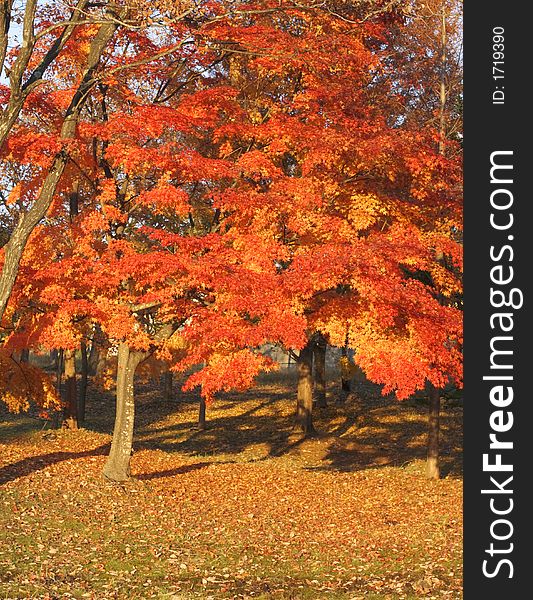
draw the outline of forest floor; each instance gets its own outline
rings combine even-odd
[[[113,396],[94,390],[88,397],[86,426],[78,431],[51,430],[35,417],[0,413],[0,598],[173,599],[387,599],[462,598],[462,402],[456,399],[442,402],[442,480],[430,482],[424,478],[427,404],[422,400],[397,401],[381,397],[376,386],[356,384],[356,391],[343,406],[334,406],[335,389],[329,390],[330,407],[316,411],[317,438],[305,439],[292,428],[295,398],[293,374],[265,377],[255,389],[243,394],[226,394],[208,408],[208,429],[194,430],[198,408],[197,397],[177,391],[173,401],[163,401],[154,385],[138,385],[135,451],[132,460],[133,481],[117,486],[104,482],[101,473],[109,447],[113,422]]]

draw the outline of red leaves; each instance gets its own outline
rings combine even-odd
[[[38,308],[46,318],[27,309],[17,326],[31,343],[72,347],[95,321],[112,341],[126,339],[133,347],[166,353],[157,333],[164,324],[172,324],[187,343],[179,357],[169,354],[177,370],[206,362],[206,368],[192,378],[190,385],[201,384],[209,397],[218,389],[243,388],[266,363],[254,350],[268,342],[298,349],[313,330],[321,330],[333,344],[344,345],[346,338],[367,375],[403,397],[422,387],[426,378],[440,385],[449,377],[460,381],[460,311],[452,305],[460,293],[460,159],[437,154],[432,130],[391,126],[388,101],[379,102],[373,87],[382,56],[372,36],[382,37],[381,23],[365,24],[320,12],[263,10],[264,2],[227,15],[216,2],[211,7],[221,18],[195,29],[182,21],[159,39],[140,31],[122,31],[118,47],[110,49],[109,59],[122,68],[94,92],[75,141],[75,157],[56,202],[53,227],[44,225],[32,241],[12,305]],[[38,152],[41,168],[57,149],[53,131],[36,134],[31,123],[10,139],[13,167],[26,164]],[[38,188],[41,173],[31,173],[12,194],[22,202]],[[31,122],[63,106],[53,95],[45,105],[32,105]],[[66,199],[77,189],[79,213],[65,218]],[[147,55],[162,56],[144,64]]]
[[[190,390],[197,386],[201,386],[202,394],[208,401],[212,400],[215,393],[224,390],[243,390],[251,387],[256,376],[262,371],[272,370],[275,366],[272,360],[267,357],[254,353],[248,350],[240,350],[229,354],[216,352],[212,354],[207,365],[189,377],[183,387],[184,391]]]

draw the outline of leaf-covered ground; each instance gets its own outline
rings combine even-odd
[[[318,439],[303,440],[292,428],[294,401],[293,381],[279,378],[265,379],[262,385],[246,394],[226,396],[208,409],[208,430],[194,430],[198,406],[191,395],[177,394],[173,402],[162,402],[155,387],[139,386],[136,445],[131,467],[136,479],[120,487],[102,482],[101,473],[112,430],[112,398],[95,391],[89,397],[86,429],[76,432],[52,431],[33,418],[0,414],[0,598],[186,599],[191,598],[379,599],[461,598],[462,494],[461,467],[461,410],[459,401],[445,401],[442,418],[443,480],[430,483],[422,477],[427,408],[422,401],[397,402],[381,398],[372,386],[364,386],[343,406],[331,406],[317,414]]]

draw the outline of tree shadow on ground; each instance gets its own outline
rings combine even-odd
[[[95,432],[109,434],[113,433],[116,398],[114,391],[102,390],[96,387],[89,387],[86,405],[86,419],[82,427]],[[136,398],[141,399],[148,394],[155,399],[147,401],[136,402],[136,422],[142,420],[144,424],[150,424],[161,420],[176,411],[180,404],[179,396],[174,400],[170,401],[162,399],[158,393],[158,388],[153,385],[136,385]]]
[[[79,452],[75,452],[59,451],[26,458],[0,468],[0,485],[31,474],[63,461],[102,455],[106,455],[110,449],[110,444],[105,444],[90,450]]]
[[[209,457],[219,462],[253,462],[286,458],[304,468],[333,471],[353,471],[389,465],[402,466],[425,458],[427,433],[427,403],[418,399],[400,403],[392,397],[382,397],[379,386],[369,384],[354,386],[355,392],[342,404],[337,405],[332,401],[338,399],[338,392],[335,386],[328,387],[328,407],[315,410],[314,421],[319,434],[312,438],[305,437],[295,429],[293,415],[295,391],[293,381],[279,380],[276,385],[263,385],[245,393],[222,394],[213,406],[208,408],[207,430],[196,430],[199,396],[194,393],[175,392],[173,401],[163,400],[158,386],[153,383],[136,385],[136,428],[134,450],[161,450],[193,457]],[[462,411],[460,407],[443,402],[441,421],[441,471],[443,476],[460,476],[462,472]],[[0,469],[0,484],[57,462],[106,453],[109,448],[107,444],[86,452],[58,452],[27,459]],[[101,433],[112,434],[114,419],[114,396],[111,392],[103,393],[95,387],[88,396],[86,429]],[[170,477],[212,463],[204,461],[198,463],[155,473],[141,475],[141,479]]]
[[[135,475],[135,479],[140,480],[149,481],[149,480],[165,478],[183,474],[202,469],[211,465],[211,462],[199,462],[199,463],[184,465],[171,469]]]
[[[295,430],[293,417],[287,414],[287,394],[281,393],[269,396],[269,400],[258,399],[253,407],[239,410],[239,398],[225,402],[209,417],[207,430],[194,430],[194,421],[186,421],[154,428],[147,422],[138,427],[135,449],[156,449],[193,456],[239,456],[239,461],[252,462],[283,457],[289,457],[317,469],[344,471],[352,471],[389,465],[400,466],[426,457],[427,406],[401,405],[396,401],[360,402],[355,406],[349,402],[343,406],[330,406],[315,412],[315,424],[319,435],[308,439]],[[461,410],[444,409],[441,418],[441,458],[443,476],[462,474],[461,453]],[[194,416],[195,403],[191,401],[183,404],[182,408]]]

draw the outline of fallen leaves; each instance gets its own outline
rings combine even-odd
[[[197,406],[183,402],[140,412],[138,442],[131,466],[137,479],[119,487],[103,483],[101,475],[110,435],[85,430],[57,432],[57,437],[45,439],[38,432],[25,436],[18,434],[1,445],[0,470],[5,482],[0,491],[0,591],[2,597],[125,599],[168,598],[347,598],[421,599],[461,597],[462,514],[462,480],[453,476],[434,483],[423,479],[417,460],[380,467],[374,463],[380,452],[392,452],[423,435],[424,421],[421,407],[367,401],[364,423],[354,424],[339,436],[333,434],[351,415],[351,407],[331,408],[317,421],[328,436],[299,443],[291,437],[287,391],[265,386],[254,395],[242,396],[238,402],[226,399],[210,408],[207,432],[190,430]],[[445,448],[454,448],[453,413],[443,410]],[[151,391],[139,397],[141,406],[151,403]],[[276,427],[285,444],[273,437]],[[385,436],[389,450],[379,450]],[[353,464],[339,459],[344,451]]]

